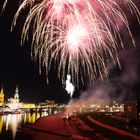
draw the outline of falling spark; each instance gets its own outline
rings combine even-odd
[[[78,84],[79,80],[84,81],[84,77],[88,77],[90,85],[99,74],[102,78],[108,75],[106,67],[106,63],[109,59],[113,60],[114,64],[119,64],[117,53],[117,51],[120,46],[123,48],[124,46],[120,33],[121,33],[121,28],[119,24],[126,28],[127,32],[130,37],[133,44],[135,47],[135,42],[131,31],[129,25],[130,24],[125,11],[127,11],[136,16],[139,23],[140,12],[138,9],[136,4],[131,0],[66,0],[22,0],[22,1],[16,13],[13,21],[12,28],[16,25],[18,17],[19,17],[21,12],[25,10],[28,6],[29,11],[24,24],[23,28],[21,44],[23,44],[28,37],[29,30],[31,26],[33,26],[32,49],[31,54],[34,59],[39,59],[39,64],[42,65],[43,64],[46,68],[46,74],[47,78],[53,61],[58,67],[58,76],[64,81],[67,73],[71,74],[73,83]],[[6,0],[4,4],[4,9],[6,6],[7,0]]]

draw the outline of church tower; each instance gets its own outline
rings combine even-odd
[[[4,104],[4,96],[3,85],[2,86],[0,93],[0,106],[3,106]]]
[[[19,92],[18,85],[17,85],[14,96],[14,100],[15,99],[19,100]]]

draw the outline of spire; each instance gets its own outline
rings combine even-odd
[[[2,90],[3,88],[3,82],[2,84]]]
[[[19,91],[18,86],[17,84],[15,91],[14,99],[15,97],[15,99],[19,99]]]
[[[18,83],[16,87],[15,93],[19,93],[18,87]]]
[[[3,90],[3,84],[2,82],[1,93],[2,95],[4,91]]]

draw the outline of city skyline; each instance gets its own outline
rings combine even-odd
[[[11,0],[1,0],[0,3],[0,92],[0,139],[5,140],[19,140],[23,139],[30,140],[66,140],[71,139],[78,140],[93,139],[122,140],[131,139],[140,140],[140,48],[140,0],[21,0],[17,1]]]

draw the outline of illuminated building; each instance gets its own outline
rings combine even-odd
[[[14,98],[12,97],[8,99],[7,107],[8,105],[10,109],[13,110],[17,109],[22,108],[22,103],[18,102],[20,101],[19,97],[19,93],[18,86],[17,86],[15,91]]]
[[[3,106],[4,104],[4,97],[3,86],[0,93],[0,106]]]
[[[36,107],[34,103],[23,103],[22,108],[35,108]]]

